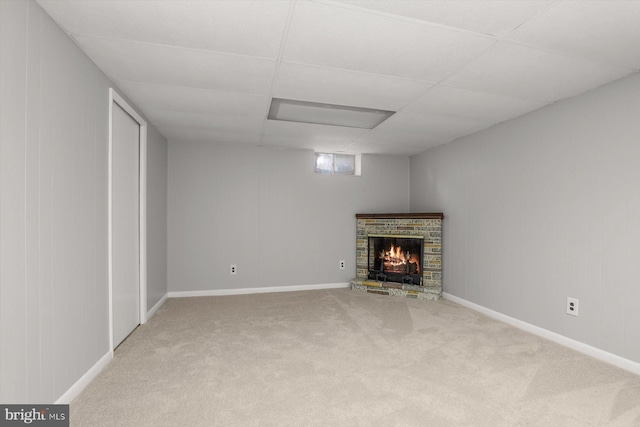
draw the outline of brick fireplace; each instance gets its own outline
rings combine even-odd
[[[434,300],[438,300],[442,293],[442,213],[410,213],[406,214],[356,214],[357,228],[356,278],[350,282],[353,290],[388,295]]]

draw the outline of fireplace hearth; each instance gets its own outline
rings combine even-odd
[[[442,293],[442,213],[417,213],[415,214],[357,214],[357,277],[350,282],[353,290],[387,295],[436,300],[440,298]]]

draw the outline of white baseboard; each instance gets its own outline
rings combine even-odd
[[[167,293],[148,311],[147,318],[147,322],[155,313],[164,303],[167,299],[168,297],[168,293]]]
[[[228,289],[200,290],[196,291],[184,291],[168,292],[168,297],[172,298],[210,296],[237,295],[264,293],[285,292],[314,290],[327,289],[346,288],[350,287],[350,283],[333,283],[329,284],[323,284],[301,285],[288,286],[270,287],[250,288]]]
[[[109,364],[113,357],[113,352],[109,351],[95,364],[54,403],[57,404],[68,404],[83,391],[86,386]]]
[[[545,329],[511,317],[479,305],[450,294],[443,292],[442,296],[446,299],[486,315],[490,317],[554,342],[589,356],[637,374],[640,374],[640,363],[635,362],[592,346],[586,344]]]

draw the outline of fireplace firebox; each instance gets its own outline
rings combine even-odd
[[[415,285],[422,285],[424,236],[389,235],[368,234],[368,278],[384,282],[394,282]]]

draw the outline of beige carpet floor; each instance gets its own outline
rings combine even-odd
[[[522,331],[445,300],[431,302],[361,293],[345,289],[317,291],[172,299],[167,300],[147,324],[138,328],[116,351],[114,360],[72,403],[70,417],[72,426],[555,426],[640,426],[640,377]]]

